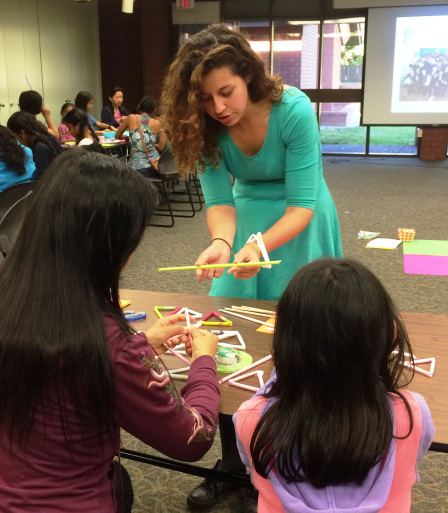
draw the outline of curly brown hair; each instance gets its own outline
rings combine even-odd
[[[217,168],[221,159],[221,155],[217,146],[218,135],[222,125],[204,112],[200,96],[202,78],[213,70],[225,66],[229,67],[233,74],[244,79],[249,76],[248,95],[252,102],[267,100],[273,102],[280,100],[283,90],[281,77],[267,75],[263,62],[250,46],[249,42],[239,33],[222,24],[217,24],[209,27],[190,38],[181,46],[165,80],[162,96],[162,102],[165,112],[164,127],[180,172],[184,174],[195,173],[198,168],[203,173],[206,165],[215,164]]]

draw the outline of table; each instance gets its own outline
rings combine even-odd
[[[436,435],[430,449],[441,452],[448,452],[448,414],[446,406],[448,402],[448,347],[447,343],[448,329],[448,315],[443,315],[403,312],[402,316],[408,331],[414,354],[419,358],[436,357],[436,364],[434,376],[430,378],[416,373],[408,389],[422,394],[428,403],[436,429]],[[243,305],[275,311],[276,303],[272,301],[241,299],[196,295],[145,291],[123,290],[119,292],[122,300],[130,300],[132,304],[125,309],[147,312],[147,319],[133,324],[135,329],[144,331],[150,327],[157,318],[153,306],[184,306],[203,314],[233,305]],[[121,456],[131,459],[203,477],[218,479],[228,482],[237,482],[242,486],[249,486],[249,478],[241,480],[232,475],[179,462],[122,449]],[[249,352],[255,361],[269,354],[272,341],[272,335],[256,332],[257,324],[236,317],[228,316],[233,321],[233,327],[223,329],[232,329],[240,331]],[[230,386],[227,382],[221,386],[221,399],[219,408],[222,413],[233,414],[238,408],[240,404],[252,396],[252,392]],[[165,356],[164,361],[169,369],[183,366],[174,356]],[[268,362],[256,368],[265,371],[264,377],[266,382],[272,370],[272,362]],[[257,381],[255,377],[244,381],[257,387]],[[183,382],[177,381],[176,385],[182,388]]]

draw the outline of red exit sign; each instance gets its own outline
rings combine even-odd
[[[194,0],[176,0],[176,4],[177,8],[194,8]]]

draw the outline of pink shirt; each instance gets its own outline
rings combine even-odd
[[[60,142],[63,143],[68,142],[75,141],[75,138],[71,135],[67,126],[63,123],[61,123],[58,128],[59,138]]]

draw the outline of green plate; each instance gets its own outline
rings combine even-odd
[[[217,364],[217,373],[224,373],[229,374],[235,372],[244,368],[252,363],[253,359],[251,355],[243,351],[237,350],[239,349],[234,349],[240,359],[239,363],[237,364],[235,368],[231,370],[226,366],[221,365]]]

